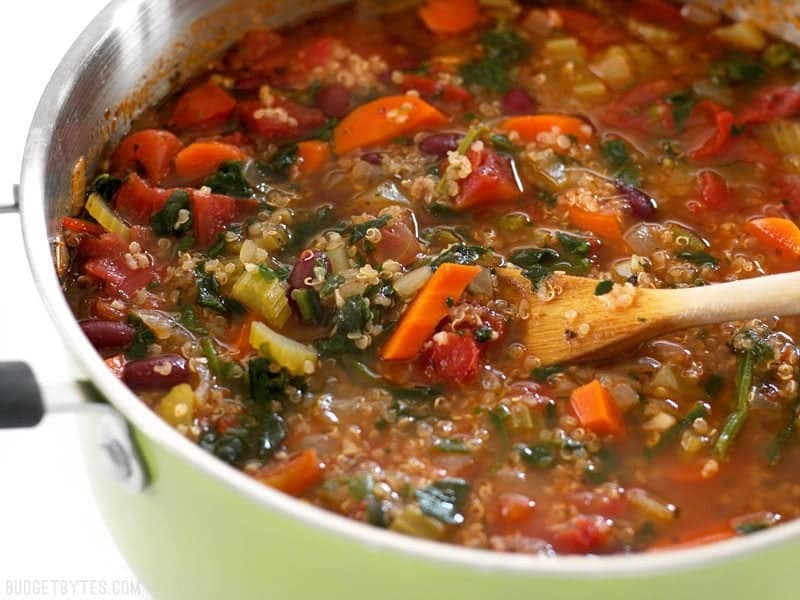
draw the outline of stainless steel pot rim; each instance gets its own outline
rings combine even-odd
[[[27,256],[39,291],[65,345],[78,359],[80,364],[105,396],[141,433],[197,469],[267,509],[276,510],[309,526],[316,527],[376,549],[400,552],[424,560],[491,573],[504,573],[561,578],[591,578],[638,577],[682,569],[693,569],[757,552],[800,537],[800,520],[749,536],[729,540],[702,547],[641,554],[615,555],[598,557],[562,556],[545,557],[472,549],[411,538],[357,522],[298,500],[265,486],[219,460],[174,430],[143,403],[109,370],[82,333],[62,293],[53,266],[47,232],[44,196],[45,160],[55,117],[64,94],[68,90],[83,59],[110,28],[116,15],[133,7],[135,0],[114,0],[90,23],[62,60],[41,98],[30,129],[23,158],[20,192],[20,209]]]

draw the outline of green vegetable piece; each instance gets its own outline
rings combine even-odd
[[[797,428],[797,413],[800,406],[800,397],[798,397],[791,410],[787,421],[766,451],[766,458],[769,465],[774,466],[780,462],[784,448],[794,435]]]
[[[682,130],[694,107],[699,101],[696,95],[690,90],[672,92],[665,97],[666,102],[670,105],[674,121],[678,131]]]
[[[474,339],[479,343],[483,343],[491,341],[493,333],[493,328],[485,324],[476,329],[473,335]]]
[[[290,144],[281,148],[273,155],[269,161],[260,161],[256,163],[256,167],[264,177],[277,180],[285,180],[289,174],[289,170],[297,160],[298,148],[297,144]]]
[[[614,139],[602,143],[600,147],[601,154],[606,162],[614,169],[620,169],[629,163],[631,159],[627,146],[622,140]]]
[[[230,312],[230,307],[226,299],[221,296],[219,292],[219,285],[213,273],[206,273],[204,269],[204,264],[199,264],[195,273],[198,296],[197,303],[201,306],[211,309],[222,314],[226,314]]]
[[[613,288],[614,284],[613,280],[603,280],[598,283],[595,289],[594,294],[597,296],[601,296],[610,293]]]
[[[99,195],[107,202],[111,201],[123,183],[120,178],[112,176],[107,173],[103,173],[95,178],[87,191],[90,196],[93,192]]]
[[[250,398],[255,401],[261,403],[267,403],[275,399],[279,399],[284,396],[289,380],[289,376],[287,371],[283,369],[276,373],[270,369],[270,361],[265,358],[251,358],[247,364],[247,368]]]
[[[761,63],[754,57],[742,51],[728,51],[711,64],[710,75],[712,82],[718,85],[726,85],[742,83],[753,83],[758,81],[763,78],[765,74],[765,70]]]
[[[778,69],[787,66],[795,70],[800,70],[800,50],[793,46],[784,42],[777,42],[768,46],[762,53],[762,60],[767,67],[771,69]]]
[[[530,47],[527,42],[512,30],[495,30],[484,33],[481,39],[484,51],[484,55],[480,60],[476,59],[470,61],[461,67],[460,73],[465,83],[479,85],[495,91],[503,93],[507,91],[510,85],[509,68],[527,57],[530,52]]]
[[[718,374],[711,374],[704,384],[704,391],[706,396],[710,398],[714,398],[718,396],[724,386],[724,378]]]
[[[675,258],[682,260],[701,266],[710,266],[715,269],[719,267],[719,259],[704,251],[682,251],[675,254]]]
[[[223,163],[215,174],[209,177],[204,181],[203,185],[209,187],[213,193],[242,198],[250,198],[253,194],[253,189],[244,176],[242,163],[237,161],[229,161]]]
[[[380,229],[386,226],[390,220],[390,215],[384,215],[380,217],[361,223],[352,225],[347,232],[350,235],[351,243],[354,244],[358,242],[366,236],[368,230],[373,229]]]
[[[542,469],[548,469],[555,466],[557,458],[555,448],[549,444],[533,444],[531,445],[523,445],[519,446],[518,451],[521,459],[527,465]]]
[[[415,491],[415,496],[423,514],[430,516],[444,523],[452,525],[458,525],[464,522],[463,510],[469,493],[469,485],[464,479],[446,478],[435,482],[426,488]]]
[[[261,420],[260,426],[261,430],[257,441],[259,457],[263,459],[271,457],[276,452],[280,449],[287,436],[288,431],[287,426],[284,420],[281,416],[269,411],[264,414]]]
[[[435,269],[445,263],[453,263],[463,265],[471,265],[476,263],[488,250],[480,246],[470,246],[463,244],[454,244],[437,256],[429,265]]]
[[[155,333],[145,325],[143,321],[137,317],[129,315],[127,319],[128,323],[134,326],[135,330],[134,341],[128,349],[126,355],[129,359],[134,360],[140,359],[146,357],[148,353],[148,347],[152,344],[156,343],[157,339]]]
[[[439,451],[446,453],[469,454],[470,450],[462,439],[455,438],[440,438],[434,441],[434,448]]]
[[[544,382],[554,375],[564,372],[564,367],[560,365],[553,365],[551,366],[534,368],[530,375],[538,382]]]
[[[175,235],[190,231],[192,227],[191,206],[190,197],[188,193],[182,190],[177,190],[170,195],[162,209],[154,214],[151,219],[151,227],[155,233],[162,236]],[[186,210],[190,213],[188,219],[178,224],[179,214],[181,210]]]
[[[503,134],[496,134],[489,137],[489,141],[491,142],[493,146],[496,150],[510,154],[514,154],[517,150],[516,146],[510,140],[507,135]]]
[[[313,289],[297,289],[292,291],[291,296],[297,307],[302,320],[308,323],[319,323],[321,318],[322,311],[319,294]]]

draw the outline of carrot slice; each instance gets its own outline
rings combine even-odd
[[[569,221],[575,226],[583,230],[594,233],[599,237],[608,241],[617,242],[622,241],[622,234],[620,226],[616,216],[612,214],[596,213],[573,205],[569,210],[568,215]]]
[[[544,114],[524,115],[510,118],[504,121],[500,127],[503,131],[509,132],[514,131],[519,134],[521,141],[530,142],[536,141],[539,134],[557,132],[561,134],[575,136],[580,142],[586,142],[592,139],[593,133],[591,126],[583,119],[567,115],[542,113]]]
[[[397,137],[407,135],[423,129],[444,125],[447,121],[447,117],[425,101],[413,96],[401,95],[383,97],[358,107],[340,122],[334,132],[333,142],[335,152],[341,154],[354,149],[388,142]]]
[[[111,156],[111,163],[113,172],[136,172],[141,170],[149,181],[156,184],[161,183],[169,174],[172,161],[183,147],[182,142],[172,133],[162,130],[149,129],[134,133],[126,137]]]
[[[446,263],[441,265],[425,285],[402,316],[398,325],[380,352],[382,357],[387,360],[412,359],[418,354],[426,340],[432,335],[440,321],[449,313],[448,300],[455,301],[462,295],[467,286],[482,269],[476,266]]]
[[[190,145],[179,152],[175,159],[175,173],[177,177],[188,183],[198,182],[217,171],[222,163],[229,161],[241,161],[247,156],[239,147],[214,141],[211,142],[197,142]]]
[[[471,30],[477,23],[480,17],[479,5],[476,0],[429,0],[417,12],[428,29],[434,32],[448,34],[465,32]]]
[[[611,395],[597,379],[572,391],[570,399],[571,406],[582,426],[598,434],[620,435],[623,431],[621,419],[617,408]]]
[[[767,217],[748,221],[745,227],[746,231],[755,237],[768,247],[780,253],[785,253],[794,258],[800,257],[800,228],[790,219],[776,217]]]
[[[276,466],[271,466],[262,472],[256,473],[256,478],[262,482],[274,488],[294,496],[299,496],[319,482],[322,476],[323,469],[315,449],[311,448],[303,451],[287,461]]]
[[[298,143],[298,167],[300,174],[305,176],[313,173],[320,169],[328,159],[329,153],[329,145],[325,142],[313,140]]]

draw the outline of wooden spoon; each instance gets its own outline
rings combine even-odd
[[[748,319],[763,315],[787,316],[800,314],[800,271],[706,286],[676,289],[643,289],[615,284],[609,293],[597,296],[599,280],[556,274],[542,282],[536,291],[518,268],[497,268],[501,296],[519,304],[522,318],[528,313],[524,342],[528,353],[540,359],[542,366],[592,358],[613,358],[616,353],[668,332],[706,324]]]

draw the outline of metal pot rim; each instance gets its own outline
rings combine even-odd
[[[65,90],[69,90],[84,58],[109,30],[116,15],[123,11],[130,14],[138,0],[113,0],[95,17],[63,58],[43,93],[30,128],[23,157],[20,191],[20,208],[26,252],[36,284],[62,340],[98,388],[137,430],[204,473],[267,509],[276,510],[309,526],[316,527],[377,549],[401,552],[425,560],[487,572],[565,578],[605,578],[648,575],[703,566],[757,552],[800,537],[800,519],[754,535],[724,541],[701,547],[650,553],[595,557],[573,556],[544,557],[466,548],[417,539],[369,526],[295,499],[268,487],[225,464],[174,430],[143,403],[110,371],[82,333],[62,293],[53,266],[48,237],[43,183],[46,175],[46,157],[55,118]]]

